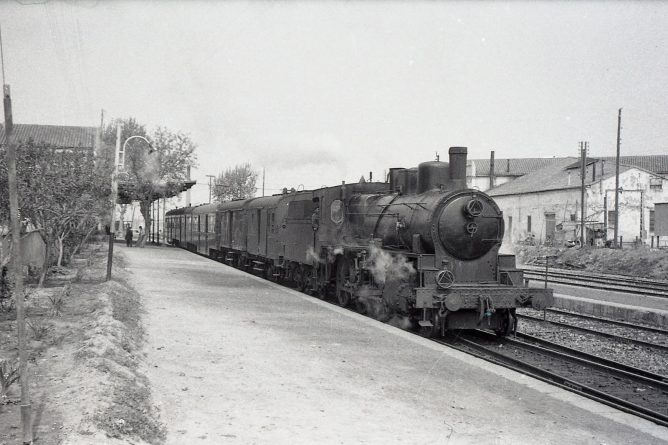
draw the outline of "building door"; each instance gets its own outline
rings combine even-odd
[[[556,223],[556,217],[555,213],[545,213],[545,245],[553,245],[555,237]]]

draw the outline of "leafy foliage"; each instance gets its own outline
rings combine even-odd
[[[24,229],[29,227],[39,230],[47,246],[47,252],[55,251],[57,254],[55,262],[60,265],[66,252],[74,249],[97,225],[109,212],[110,181],[109,164],[102,159],[96,160],[90,150],[75,150],[49,146],[38,146],[30,141],[19,146],[17,152],[17,168],[20,215]],[[8,226],[8,218],[1,218],[9,214],[8,204],[6,157],[3,150],[0,154],[0,226]]]
[[[245,164],[237,165],[233,168],[229,168],[219,174],[214,187],[213,192],[216,201],[220,202],[235,199],[243,199],[253,197],[256,191],[256,184],[258,176],[258,172],[252,169],[250,162]]]
[[[129,199],[139,201],[141,212],[147,228],[151,223],[150,206],[152,201],[161,197],[171,195],[180,190],[187,179],[187,166],[195,166],[196,160],[195,152],[196,146],[188,134],[180,132],[175,133],[163,127],[159,127],[149,136],[145,126],[133,118],[112,121],[103,132],[103,140],[109,147],[115,147],[116,141],[116,129],[118,124],[122,124],[121,139],[121,144],[125,144],[125,155],[123,172],[119,174],[119,183]],[[147,139],[151,145],[139,138],[128,139],[133,136],[140,136]]]
[[[10,363],[6,360],[2,360],[0,363],[0,403],[4,403],[6,400],[8,391],[12,384],[16,382],[19,379],[18,366]]]

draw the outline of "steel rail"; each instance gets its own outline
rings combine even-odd
[[[544,320],[540,318],[528,315],[520,314],[515,314],[519,318],[531,319],[538,322],[551,324],[557,326],[597,335],[603,337],[619,340],[623,342],[632,343],[647,347],[651,347],[668,351],[668,346],[649,342],[642,340],[632,338],[600,331],[584,327],[573,325],[559,321],[549,320]]]
[[[547,312],[591,320],[636,329],[641,329],[646,331],[668,335],[668,330],[661,328],[637,324],[619,320],[615,320],[586,314],[571,312],[564,310],[553,308],[546,308]]]
[[[438,339],[437,342],[500,365],[579,394],[585,397],[595,400],[623,411],[649,420],[663,426],[668,426],[668,415],[646,406],[642,406],[630,401],[605,392],[578,381],[578,375],[564,375],[527,362],[519,358],[508,356],[513,353],[507,348],[502,352],[495,348],[491,348],[472,339],[460,337],[451,341]],[[627,371],[630,367],[613,362],[611,366],[596,362],[599,358],[591,356],[587,359],[574,356],[586,354],[578,351],[559,352],[549,348],[567,350],[567,348],[537,339],[544,347],[521,341],[506,338],[506,341],[526,351],[552,357],[565,363],[576,363],[578,370],[585,372],[594,370],[612,375],[616,384],[623,379],[653,387],[657,391],[665,392],[668,388],[668,383],[664,382],[665,377],[657,375],[653,377],[643,376],[632,371]],[[484,335],[490,338],[492,334],[478,332],[473,337]],[[648,372],[639,370],[644,373]]]
[[[598,277],[587,274],[575,274],[552,270],[547,272],[547,281],[551,283],[558,284],[570,285],[595,289],[608,290],[658,297],[663,298],[668,298],[668,285],[662,282],[644,283],[640,283],[628,280],[624,281],[619,279],[614,276],[606,277]],[[537,281],[545,281],[545,271],[537,269],[530,269],[524,268],[524,274],[526,278]]]
[[[584,276],[588,278],[610,281],[616,281],[622,283],[626,282],[639,285],[645,285],[649,287],[656,287],[668,289],[668,281],[638,277],[634,277],[626,275],[598,273],[591,271],[566,269],[553,267],[548,271],[568,276],[575,277],[575,278]],[[539,266],[527,265],[522,266],[522,269],[526,271],[537,272],[544,274],[545,269],[545,265],[537,265]]]

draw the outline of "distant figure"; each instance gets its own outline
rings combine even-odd
[[[139,226],[138,244],[138,248],[139,247],[143,248],[145,244],[145,233],[142,227],[143,226]]]
[[[131,228],[128,224],[127,229],[125,234],[126,246],[128,247],[132,247],[133,237],[133,233]]]

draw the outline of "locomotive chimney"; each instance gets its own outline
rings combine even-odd
[[[450,147],[449,151],[450,177],[453,190],[454,189],[462,189],[466,188],[466,173],[467,151],[467,147]]]

